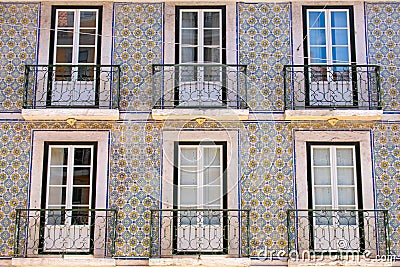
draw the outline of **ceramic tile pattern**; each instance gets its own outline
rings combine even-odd
[[[114,6],[115,17],[113,39],[113,64],[121,64],[121,70],[122,74],[121,81],[121,94],[120,109],[124,111],[138,111],[149,110],[153,106],[153,102],[151,82],[152,64],[162,64],[163,34],[163,5],[158,3],[153,4],[133,3],[116,3]]]
[[[238,52],[239,64],[244,64],[248,66],[248,76],[249,80],[248,91],[248,105],[253,110],[283,111],[284,104],[283,72],[283,66],[290,63],[291,54],[290,43],[290,4],[284,3],[250,3],[240,3],[237,5],[238,11],[238,25],[240,25],[238,32]]]
[[[368,50],[368,59],[370,64],[377,64],[381,66],[382,88],[383,101],[384,109],[390,111],[399,111],[400,94],[398,89],[400,88],[400,24],[400,3],[392,2],[394,3],[366,3],[365,5],[367,34]]]
[[[18,111],[22,106],[22,102],[24,78],[24,64],[34,64],[36,60],[36,49],[38,21],[38,13],[39,5],[26,3],[22,4],[0,3],[0,93],[0,111]]]

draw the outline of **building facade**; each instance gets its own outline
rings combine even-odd
[[[363,257],[353,265],[399,265],[400,247],[400,3],[375,1],[336,1],[320,3],[313,1],[237,1],[101,1],[28,1],[0,1],[0,125],[1,139],[0,154],[0,264],[17,266],[38,265],[146,265],[189,264],[246,266],[253,265],[298,265],[300,259],[315,265],[316,258],[335,255],[335,261],[344,260],[344,253]]]

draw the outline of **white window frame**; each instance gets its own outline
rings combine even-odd
[[[53,64],[74,65],[84,64],[87,65],[96,65],[98,50],[99,19],[99,9],[76,9],[60,8],[56,8],[55,21],[55,25],[53,59]],[[74,12],[73,40],[73,45],[58,45],[58,31],[69,31],[72,29],[69,27],[62,27],[58,25],[58,17],[60,12]],[[57,47],[72,47],[73,54],[72,55],[72,63],[56,63],[57,51]],[[95,27],[80,27],[80,16],[81,12],[87,12],[87,11],[96,13],[96,22]],[[95,30],[95,45],[80,45],[79,40],[80,30],[92,30]],[[94,54],[94,62],[84,63],[79,63],[79,47],[87,47],[95,49]]]
[[[307,41],[308,61],[310,65],[315,64],[325,64],[329,65],[340,64],[350,64],[352,56],[351,51],[351,34],[350,15],[350,10],[347,8],[338,9],[334,8],[330,9],[313,9],[309,8],[306,12],[307,12],[306,18],[307,32]],[[333,59],[333,52],[332,52],[335,47],[345,47],[345,45],[334,45],[332,39],[332,29],[343,30],[347,30],[347,44],[348,58],[348,62],[335,62]],[[315,63],[311,62],[312,59],[311,54],[311,47],[325,47],[326,51],[326,59],[317,59],[320,60],[326,60],[326,63]],[[347,27],[332,27],[331,22],[331,16],[333,12],[345,12],[346,14],[347,22],[346,20]],[[321,29],[325,30],[325,45],[311,45],[311,37],[310,30],[316,30]],[[325,27],[313,27],[314,24],[309,20],[309,14],[312,12],[320,12],[325,14]]]
[[[312,199],[312,209],[322,209],[326,208],[331,209],[339,209],[343,208],[348,209],[357,209],[358,205],[358,196],[357,171],[357,163],[358,157],[356,157],[356,150],[354,145],[340,145],[336,144],[328,145],[316,145],[312,144],[314,145],[310,145],[311,173]],[[337,156],[336,152],[338,148],[348,148],[352,149],[352,154],[353,166],[339,166],[337,163]],[[326,166],[320,166],[314,165],[314,148],[324,148],[329,150],[330,164]],[[353,168],[353,185],[338,185],[338,169],[343,167],[349,168]],[[315,178],[315,168],[323,168],[330,167],[330,185],[316,185]],[[339,205],[339,188],[353,188],[354,192],[354,205]],[[316,188],[331,188],[331,205],[322,205],[316,203],[316,194],[315,192]]]
[[[187,9],[181,8],[183,9],[179,9],[180,14],[179,15],[179,63],[182,64],[189,63],[187,64],[194,63],[206,63],[223,64],[223,55],[222,51],[223,47],[223,33],[222,9],[218,8],[212,9],[203,8],[195,9]],[[196,12],[198,15],[197,28],[183,28],[182,23],[182,14],[185,12]],[[219,29],[219,45],[204,45],[204,31],[207,29]],[[204,16],[205,12],[214,12],[219,14],[219,28],[204,28]],[[193,48],[197,48],[197,62],[182,62],[182,48],[186,47]],[[196,45],[190,45],[188,44],[184,45],[182,40],[183,38],[183,30],[190,29],[194,30],[197,29],[197,41],[198,41]],[[204,48],[219,48],[219,56],[220,62],[204,62]]]
[[[48,149],[48,153],[46,185],[47,185],[46,192],[46,200],[45,207],[46,209],[57,208],[63,208],[67,209],[78,208],[85,208],[90,209],[92,206],[92,194],[95,189],[93,183],[93,166],[95,161],[97,161],[96,155],[94,153],[94,145],[83,145],[71,143],[67,145],[59,145],[49,144]],[[91,152],[91,156],[90,165],[77,165],[80,167],[90,167],[89,176],[89,185],[81,185],[77,186],[73,184],[74,175],[73,171],[75,166],[74,163],[74,148],[90,148]],[[66,185],[51,185],[50,183],[51,167],[67,167],[67,178]],[[73,191],[74,187],[85,187],[89,188],[89,203],[86,205],[79,205],[73,204]],[[49,204],[50,188],[57,188],[66,187],[66,194],[65,205],[61,204],[53,205]],[[52,165],[51,162],[53,154],[51,152],[52,148],[68,148],[68,157],[66,165]]]
[[[224,193],[223,190],[224,183],[223,170],[224,165],[223,160],[224,147],[221,145],[194,145],[178,144],[178,182],[177,186],[178,194],[177,204],[178,208],[212,209],[223,209],[223,201],[222,201]],[[200,171],[204,169],[204,160],[197,160],[197,165],[191,167],[196,168],[197,180],[197,185],[182,185],[181,182],[182,181],[181,176],[181,154],[182,148],[196,148],[197,152],[197,159],[202,159],[202,151],[204,151],[204,148],[218,148],[220,151],[219,159],[220,165],[218,166],[207,166],[210,167],[219,167],[220,169],[219,173],[220,181],[218,185],[207,185],[205,182],[204,172]],[[219,186],[220,188],[219,196],[221,197],[220,205],[213,207],[205,204],[204,197],[204,189],[207,187],[214,187]],[[196,187],[197,191],[196,205],[185,205],[182,208],[181,201],[181,187]],[[189,167],[185,165],[184,167]]]

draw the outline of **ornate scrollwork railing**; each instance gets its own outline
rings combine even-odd
[[[79,65],[25,65],[25,72],[24,95],[23,107],[29,109],[54,108],[67,107],[90,108],[115,109],[119,108],[120,74],[120,67],[117,65],[87,65],[81,64]]]
[[[241,257],[249,257],[250,229],[249,231],[250,223],[249,210],[221,209],[166,209],[164,210],[151,210],[151,214],[150,253],[151,257],[157,257],[168,256],[178,254],[193,254],[197,255],[204,254],[223,254]]]
[[[115,250],[116,224],[116,219],[117,211],[110,209],[16,209],[16,227],[14,243],[14,257],[23,257],[32,256],[40,254],[66,254],[70,253],[87,254],[93,254],[99,257],[113,257]]]
[[[381,255],[390,255],[388,212],[384,210],[305,210],[287,210],[288,243],[289,255],[297,255],[297,257],[308,257],[316,254],[327,253],[354,253],[368,255],[374,257]]]
[[[202,64],[155,64],[153,67],[152,76],[154,103],[154,108],[158,109],[171,108],[227,108],[240,109],[247,108],[247,86],[246,65]]]
[[[380,70],[379,66],[373,65],[353,65],[288,65],[284,66],[285,109],[290,110],[309,108],[341,108],[374,109],[382,109],[381,99],[380,76]]]

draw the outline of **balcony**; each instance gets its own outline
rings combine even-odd
[[[27,120],[65,120],[71,118],[86,120],[119,120],[119,114],[120,67],[116,65],[81,65],[25,65],[24,99],[23,103],[22,116]]]
[[[116,219],[117,211],[109,209],[16,209],[16,228],[14,243],[14,257],[34,257],[43,254],[56,254],[60,255],[75,254],[86,254],[93,255],[97,257],[112,257],[115,251],[116,223]]]
[[[288,247],[289,255],[301,259],[311,258],[316,255],[329,256],[333,254],[352,255],[363,255],[375,259],[380,256],[385,256],[390,255],[388,212],[385,210],[329,210],[287,210]]]
[[[285,112],[285,120],[324,120],[328,119],[349,120],[380,120],[383,114],[382,110],[380,80],[380,71],[379,66],[371,65],[285,65],[284,70]]]
[[[176,255],[224,255],[236,257],[249,257],[250,229],[250,219],[249,210],[225,209],[165,209],[163,210],[151,210],[150,227],[150,257],[155,258],[166,257]]]
[[[154,106],[152,110],[152,117],[157,120],[174,119],[182,119],[209,118],[216,120],[244,120],[248,119],[249,110],[247,104],[247,85],[246,66],[242,65],[200,64],[183,64],[177,65],[164,64],[160,65],[153,65],[152,73],[153,99]]]

